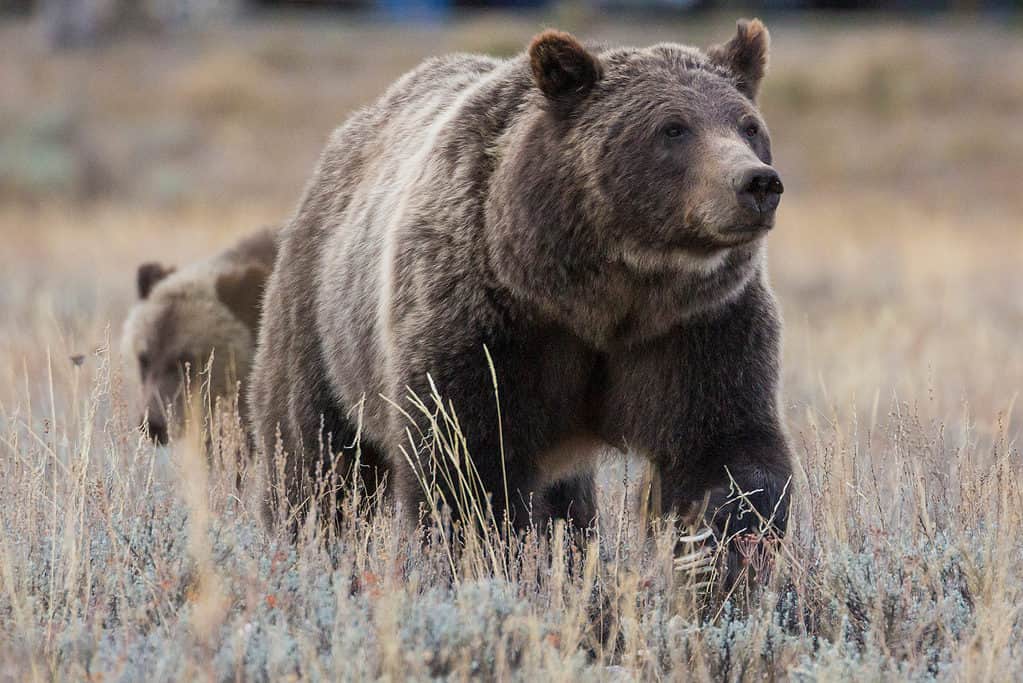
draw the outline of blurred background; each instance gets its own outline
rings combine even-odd
[[[1009,0],[783,0],[744,4],[699,0],[458,3],[388,0],[358,4],[222,0],[0,0],[0,680],[145,680],[297,680],[304,676],[426,678],[427,672],[477,680],[510,663],[524,680],[991,680],[1022,680],[1023,515],[1023,8]],[[656,555],[631,540],[639,470],[610,457],[600,473],[601,559],[597,583],[575,553],[571,570],[542,547],[510,555],[517,580],[450,581],[442,543],[411,547],[391,514],[350,525],[326,545],[317,536],[262,529],[259,474],[237,496],[233,448],[212,457],[209,478],[196,439],[153,450],[136,429],[141,400],[135,361],[120,355],[120,327],[136,296],[136,269],[143,260],[178,266],[212,255],[249,232],[288,221],[330,131],[425,57],[461,50],[513,56],[542,28],[559,27],[585,40],[644,46],[666,40],[704,47],[729,39],[742,16],[762,17],[772,34],[771,66],[760,99],[786,190],[768,243],[770,276],[784,313],[784,409],[794,448],[793,510],[778,581],[747,609],[743,598],[703,622],[673,578],[666,534]],[[622,624],[611,654],[582,635],[598,594],[601,625]]]
[[[1023,385],[1023,190],[1023,24],[1018,0],[784,0],[739,4],[709,0],[609,0],[602,2],[461,2],[384,0],[364,3],[215,0],[0,0],[0,336],[0,386],[27,386],[43,376],[44,348],[61,358],[116,343],[119,325],[134,295],[134,269],[142,259],[182,263],[213,253],[249,230],[286,221],[329,133],[353,109],[376,98],[394,79],[426,57],[458,50],[513,56],[543,27],[559,27],[588,40],[643,45],[670,40],[704,47],[730,38],[739,16],[760,16],[772,33],[771,67],[760,102],[774,139],[775,160],[787,187],[771,245],[771,273],[786,314],[786,402],[797,434],[853,412],[870,417],[909,407],[927,419],[988,433],[1006,421],[1015,434],[1023,416],[1016,397]]]

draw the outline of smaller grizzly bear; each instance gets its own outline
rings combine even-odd
[[[213,398],[235,396],[236,382],[247,382],[258,333],[259,315],[263,287],[272,270],[277,249],[275,232],[267,229],[246,238],[234,246],[206,260],[178,269],[153,262],[143,263],[137,271],[138,300],[125,320],[122,346],[125,354],[137,360],[146,409],[140,424],[154,440],[162,444],[167,442],[174,424],[170,418],[183,416],[186,379],[191,379],[191,387],[198,388],[197,373],[205,370],[212,356],[213,364],[209,370],[210,393]],[[244,415],[245,407],[242,399],[237,409]]]

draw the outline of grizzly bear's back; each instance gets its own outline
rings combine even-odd
[[[482,213],[495,138],[530,84],[524,64],[471,55],[457,55],[428,61],[395,83],[376,103],[355,113],[332,135],[297,212],[281,237],[278,265],[267,288],[265,328],[256,361],[252,395],[254,431],[264,445],[273,448],[279,427],[287,451],[317,451],[320,445],[303,443],[310,433],[345,434],[355,411],[360,411],[360,437],[383,446],[388,441],[388,410],[379,395],[391,397],[395,390],[390,373],[390,346],[405,326],[402,307],[412,296],[423,299],[423,288],[433,288],[439,305],[455,305],[449,285],[456,282],[463,291],[473,291],[472,281],[485,276],[473,261],[480,245],[469,225]],[[450,257],[453,252],[464,254],[465,263]],[[464,242],[465,249],[449,249],[456,242]],[[433,272],[428,283],[422,273]]]

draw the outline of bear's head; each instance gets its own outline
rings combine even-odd
[[[137,271],[138,300],[131,310],[124,324],[123,348],[137,366],[142,387],[145,409],[141,422],[155,441],[166,444],[171,429],[179,425],[183,415],[188,386],[194,397],[200,397],[202,384],[209,382],[210,397],[235,397],[238,381],[247,378],[254,352],[262,290],[269,273],[262,264],[244,264],[221,268],[213,262],[178,270],[155,263],[144,263]]]
[[[504,244],[500,264],[534,262],[548,254],[551,287],[571,289],[580,277],[606,278],[612,267],[633,271],[637,279],[655,277],[710,277],[716,268],[743,260],[751,263],[765,233],[772,228],[783,185],[772,164],[770,135],[755,101],[768,61],[769,35],[760,20],[740,21],[735,35],[727,42],[704,51],[677,44],[660,44],[648,48],[588,49],[567,33],[546,30],[535,38],[528,49],[531,83],[522,127],[502,141],[487,211],[492,230]],[[532,279],[549,280],[534,271]]]

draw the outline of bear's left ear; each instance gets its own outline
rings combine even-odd
[[[167,267],[155,262],[148,262],[140,265],[138,269],[136,278],[138,294],[140,299],[146,299],[156,284],[176,270],[172,267]]]
[[[767,69],[770,39],[768,31],[759,19],[747,20],[742,19],[738,21],[736,35],[726,43],[711,47],[707,52],[710,61],[729,70],[737,77],[739,90],[752,100],[756,99],[761,81]]]
[[[263,289],[269,273],[268,269],[258,264],[251,264],[221,274],[216,281],[216,290],[217,298],[240,320],[255,333],[258,328]]]
[[[564,112],[586,96],[602,76],[602,70],[599,60],[589,52],[570,34],[554,30],[547,30],[536,36],[531,43],[528,51],[531,69],[535,83],[554,107]]]

